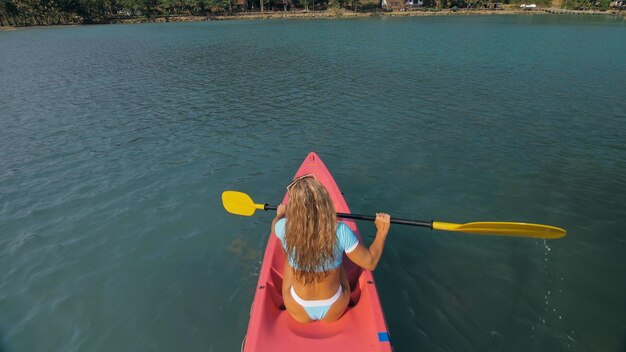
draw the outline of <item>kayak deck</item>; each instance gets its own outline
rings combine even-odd
[[[297,352],[342,350],[355,351],[392,351],[388,331],[372,273],[353,264],[344,254],[343,263],[351,288],[351,297],[349,306],[345,314],[338,321],[330,323],[317,321],[305,324],[295,321],[286,310],[282,298],[282,277],[286,258],[280,242],[272,232],[268,241],[250,314],[250,319],[245,341],[244,351],[286,351],[297,350]],[[326,187],[338,212],[351,213],[334,179],[317,154],[310,153],[296,173],[296,177],[312,173]],[[348,225],[362,243],[362,238],[354,221],[339,219]],[[288,193],[282,202],[288,204]]]

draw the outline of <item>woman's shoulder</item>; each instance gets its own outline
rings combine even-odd
[[[286,218],[282,218],[276,222],[274,229],[274,231],[277,237],[282,238],[280,239],[284,238],[285,232],[286,222]]]
[[[356,236],[353,232],[348,225],[342,222],[338,222],[337,231],[337,236],[338,242],[342,251],[351,252],[358,244],[358,240]]]
[[[337,230],[340,231],[340,230],[343,231],[347,230],[351,231],[350,227],[345,223],[341,221],[338,221],[337,224]]]

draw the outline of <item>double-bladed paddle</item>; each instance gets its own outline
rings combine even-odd
[[[521,237],[547,239],[556,239],[564,237],[567,233],[564,229],[557,227],[546,225],[515,222],[474,222],[461,224],[433,221],[419,221],[403,219],[397,219],[391,216],[391,223],[423,227],[438,230],[460,232],[484,235],[499,235]],[[271,206],[267,204],[255,204],[251,198],[245,193],[234,191],[225,191],[222,195],[222,200],[224,208],[229,212],[233,214],[245,216],[252,216],[256,210],[276,210],[277,206]],[[337,213],[338,218],[354,219],[359,220],[374,221],[377,217],[368,215]]]

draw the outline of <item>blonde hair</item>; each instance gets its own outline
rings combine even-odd
[[[306,284],[314,282],[320,282],[329,274],[327,266],[334,259],[337,242],[336,232],[337,220],[335,209],[329,194],[325,187],[313,177],[307,177],[297,181],[289,187],[290,202],[287,211],[287,218],[285,234],[286,250],[297,267],[294,271],[297,281]]]

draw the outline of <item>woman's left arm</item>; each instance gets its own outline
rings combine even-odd
[[[287,208],[285,204],[280,204],[277,208],[276,216],[275,217],[271,225],[271,231],[274,232],[275,230],[275,226],[278,221],[285,217]]]

